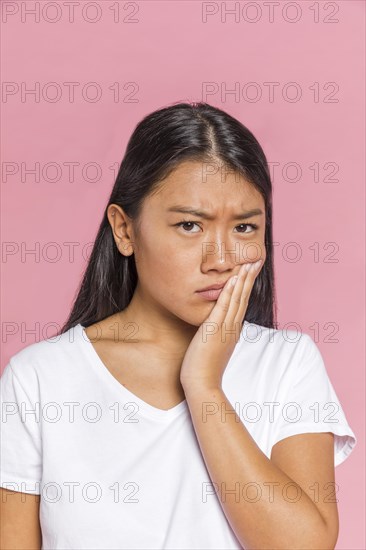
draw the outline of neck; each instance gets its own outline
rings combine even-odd
[[[132,337],[137,339],[139,344],[146,344],[154,349],[155,357],[167,362],[171,361],[171,363],[178,362],[180,364],[189,345],[198,328],[197,326],[188,324],[166,310],[159,307],[156,303],[151,303],[147,298],[142,297],[138,286],[128,306],[122,311],[116,314],[117,320],[121,323],[122,327],[128,323],[132,323],[136,330],[135,334]]]

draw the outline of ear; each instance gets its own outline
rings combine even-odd
[[[107,215],[112,231],[113,236],[117,247],[121,254],[125,256],[131,256],[134,252],[134,241],[133,236],[132,221],[120,206],[114,204],[110,204],[107,209]]]

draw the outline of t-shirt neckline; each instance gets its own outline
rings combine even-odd
[[[99,356],[84,329],[86,328],[79,323],[75,328],[77,329],[77,333],[83,343],[84,348],[88,354],[90,362],[93,366],[98,375],[102,377],[109,385],[112,388],[128,400],[137,404],[139,408],[139,412],[145,416],[152,417],[156,419],[167,421],[177,417],[184,412],[188,413],[188,405],[186,399],[185,399],[170,409],[164,410],[151,405],[140,398],[124,386],[117,380],[106,366]]]

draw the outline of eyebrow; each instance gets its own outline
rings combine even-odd
[[[204,219],[211,220],[215,219],[215,217],[211,215],[204,211],[191,208],[192,207],[177,206],[173,206],[167,209],[168,212],[173,212],[191,214]],[[235,220],[246,219],[254,216],[263,215],[263,211],[258,208],[243,212],[235,215],[230,219]]]

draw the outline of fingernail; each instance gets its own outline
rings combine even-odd
[[[258,270],[262,263],[262,260],[259,260],[253,264],[252,265],[252,270],[254,271]]]
[[[238,276],[234,276],[233,278],[232,276],[231,282],[231,286],[234,286],[238,278]]]
[[[246,272],[249,272],[250,271],[253,264],[249,263],[245,264],[244,268]]]

